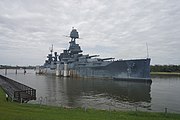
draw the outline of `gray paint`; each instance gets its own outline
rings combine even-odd
[[[59,60],[57,60],[57,52],[55,52],[55,56],[52,55],[52,53],[47,55],[48,60],[46,60],[44,65],[43,68],[46,69],[48,68],[55,69],[57,64],[61,65],[60,66],[60,71],[64,70],[63,66],[66,62],[68,65],[68,70],[70,71],[74,71],[73,74],[78,76],[79,77],[83,77],[106,78],[115,79],[119,78],[138,79],[150,80],[150,58],[142,59],[121,60],[114,60],[114,58],[96,58],[100,56],[98,55],[83,55],[82,52],[81,47],[76,43],[76,39],[80,37],[76,29],[73,28],[73,29],[70,34],[71,39],[69,48],[68,50],[64,50],[59,56]]]

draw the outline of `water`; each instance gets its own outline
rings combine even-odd
[[[7,76],[17,81],[27,85],[37,90],[37,101],[30,101],[30,103],[39,103],[41,99],[43,104],[51,105],[55,106],[78,107],[94,108],[99,109],[103,109],[110,110],[108,109],[125,110],[137,110],[135,109],[146,111],[154,111],[163,112],[167,107],[169,112],[173,112],[180,113],[180,102],[179,104],[180,97],[179,92],[180,94],[180,77],[152,77],[152,84],[146,83],[141,83],[121,81],[110,80],[100,79],[83,79],[61,78],[53,76],[41,75],[36,75],[34,70],[27,70],[27,72],[24,76],[23,70],[18,70],[18,74],[16,75],[14,70],[8,70]],[[0,70],[0,74],[4,74],[4,70]]]

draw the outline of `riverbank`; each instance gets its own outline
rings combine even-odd
[[[179,120],[180,118],[180,114],[176,114],[168,113],[166,116],[165,113],[160,113],[144,112],[136,111],[138,112],[128,111],[111,111],[99,110],[89,109],[85,111],[85,110],[81,108],[77,108],[69,109],[60,107],[44,106],[37,105],[31,104],[22,104],[14,102],[6,101],[5,96],[5,94],[1,88],[0,89],[0,119],[3,120],[58,120],[56,119],[63,120],[114,120],[118,119],[135,120],[135,119],[142,120],[150,120],[154,119],[159,120],[167,120],[165,119],[172,120]]]
[[[176,72],[152,72],[149,74],[153,75],[157,75],[170,76],[180,76],[180,73]]]

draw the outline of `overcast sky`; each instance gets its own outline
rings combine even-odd
[[[150,64],[180,64],[180,0],[0,0],[0,64],[17,65],[42,65],[49,51],[49,48],[53,43],[55,52],[56,50],[59,54],[63,49],[67,49],[69,45],[69,38],[64,36],[69,34],[73,26],[78,30],[81,38],[77,41],[80,45],[84,54],[99,54],[102,58],[109,57],[114,57],[117,59],[126,59],[147,58],[146,42],[148,45],[149,55],[152,60]]]

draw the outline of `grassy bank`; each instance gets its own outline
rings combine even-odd
[[[174,72],[152,72],[149,74],[154,75],[158,75],[171,76],[180,76],[180,73]]]
[[[43,106],[28,104],[21,104],[13,102],[6,102],[5,97],[5,95],[2,89],[0,87],[0,120],[179,120],[180,118],[180,114],[167,114],[166,117],[164,113],[159,113],[139,112],[135,112],[111,111],[97,110],[89,109],[85,112],[84,110],[80,108],[70,109],[61,108],[57,107]]]

